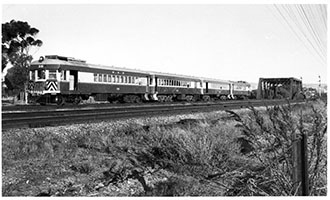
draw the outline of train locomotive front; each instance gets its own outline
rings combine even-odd
[[[30,67],[30,80],[28,90],[30,102],[35,102],[43,104],[54,103],[61,104],[65,102],[79,103],[83,100],[100,101],[114,101],[139,102],[144,99],[147,100],[154,97],[151,89],[154,84],[154,79],[152,75],[138,70],[132,70],[110,66],[93,65],[89,64],[82,60],[74,59],[69,57],[57,56],[45,56],[45,58],[41,57],[38,61],[34,61]]]

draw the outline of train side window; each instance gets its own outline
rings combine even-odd
[[[108,80],[106,81],[111,82],[111,75],[108,74],[107,77]]]
[[[103,76],[103,82],[107,82],[107,79],[106,74],[101,75]]]
[[[66,73],[67,75],[66,70],[62,70],[61,73],[61,80],[67,80],[66,75]],[[94,75],[94,82],[95,80],[95,73]]]
[[[98,74],[98,82],[102,82],[102,74]]]
[[[97,82],[98,80],[98,74],[94,73],[94,82]]]
[[[130,75],[128,78],[128,83],[131,84],[131,81],[132,77]]]
[[[45,79],[45,70],[41,69],[39,70],[37,70],[37,78],[38,80],[43,79]]]

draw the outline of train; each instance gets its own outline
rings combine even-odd
[[[29,67],[29,81],[28,88],[29,102],[44,104],[52,103],[63,104],[67,102],[77,104],[83,102],[119,102],[134,103],[156,101],[162,102],[183,101],[207,101],[237,99],[247,99],[251,94],[251,85],[244,81],[233,81],[183,75],[160,72],[147,71],[120,67],[90,64],[83,60],[63,56],[53,55],[47,55],[39,58],[39,60],[33,61]]]

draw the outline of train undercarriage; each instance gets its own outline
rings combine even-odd
[[[99,102],[118,103],[131,103],[154,102],[176,102],[180,101],[191,102],[203,101],[201,102],[214,101],[224,101],[232,99],[247,99],[248,97],[243,95],[239,95],[235,96],[234,95],[216,94],[208,94],[204,95],[198,94],[109,94],[105,93],[103,94],[49,94],[29,96],[29,103],[34,104],[38,103],[42,105],[50,104],[54,104],[63,105],[67,103],[72,104],[79,104],[81,103],[86,104],[90,104]]]

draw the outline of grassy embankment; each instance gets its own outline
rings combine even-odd
[[[3,131],[2,136],[2,196],[33,196],[37,195],[70,196],[174,196],[182,196],[186,195],[195,196],[278,195],[296,195],[297,189],[292,180],[292,161],[291,157],[292,133],[308,135],[310,195],[326,195],[326,164],[326,134],[327,120],[325,103],[319,101],[302,105],[278,107],[257,110],[252,108],[247,111],[207,114],[202,119],[184,120],[174,124],[160,125],[152,124],[142,125],[134,120],[130,123],[115,127],[110,123],[104,123],[76,126]]]

